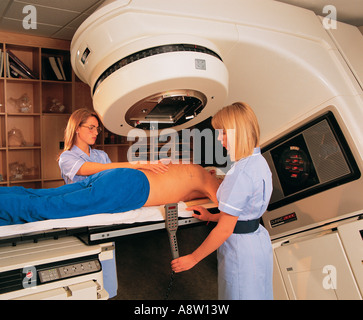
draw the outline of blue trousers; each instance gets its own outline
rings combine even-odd
[[[150,187],[148,180],[144,173],[138,170],[124,168],[116,169],[106,170],[93,175],[82,181],[62,186],[57,188],[43,189],[30,189],[22,187],[0,187],[0,225],[8,225],[50,219],[70,218],[100,213],[110,213],[123,212],[136,209],[142,207],[148,199]]]

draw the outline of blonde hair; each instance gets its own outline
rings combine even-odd
[[[227,141],[231,143],[230,145],[233,149],[231,155],[232,161],[237,161],[253,154],[254,148],[259,146],[260,136],[260,130],[257,118],[251,107],[247,104],[242,102],[236,102],[219,110],[212,118],[212,126],[216,129],[221,129],[227,131]]]
[[[73,112],[68,121],[64,134],[64,148],[63,152],[72,149],[76,139],[76,131],[78,127],[85,123],[89,117],[95,117],[100,124],[100,121],[98,115],[93,111],[89,110],[85,108],[81,108]]]

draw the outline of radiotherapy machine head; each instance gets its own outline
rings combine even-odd
[[[72,64],[77,76],[91,87],[94,107],[106,128],[115,133],[126,136],[131,129],[138,128],[145,130],[172,128],[178,130],[192,126],[213,115],[226,100],[228,93],[228,71],[216,45],[206,39],[189,34],[166,34],[165,30],[156,32],[145,27],[145,23],[153,23],[154,15],[145,16],[143,23],[135,24],[135,13],[130,17],[123,1],[111,1],[93,14],[77,32],[72,42]],[[144,14],[140,11],[136,16]]]

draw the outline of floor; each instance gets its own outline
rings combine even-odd
[[[118,295],[111,300],[162,300],[167,297],[170,300],[214,300],[218,299],[217,292],[217,264],[216,253],[211,254],[192,269],[183,273],[175,274],[170,291],[168,289],[171,277],[171,269],[170,267],[171,255],[168,238],[166,230],[160,230],[139,235],[126,237],[122,237],[115,241],[116,249],[116,257],[118,280]],[[199,226],[186,228],[179,228],[177,232],[177,238],[180,255],[189,254],[202,243],[212,228],[202,225]]]

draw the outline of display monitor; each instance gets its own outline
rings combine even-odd
[[[262,153],[269,165],[272,173],[273,183],[273,191],[268,210],[272,210],[290,203],[359,178],[360,172],[345,138],[333,113],[330,111],[303,126],[293,131],[262,149]]]

